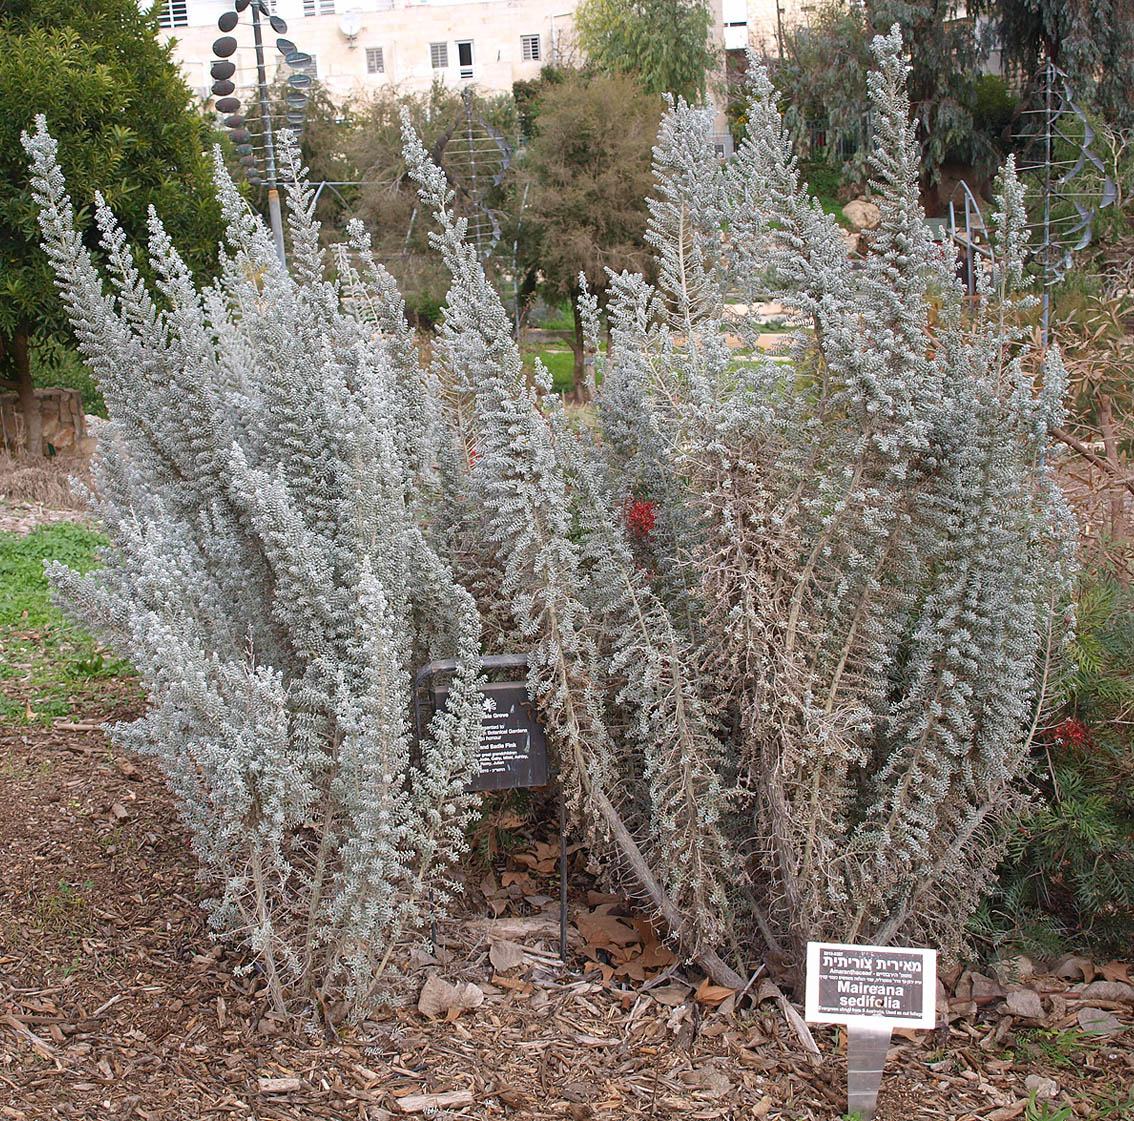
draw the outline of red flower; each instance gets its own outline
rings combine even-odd
[[[1090,745],[1091,741],[1090,731],[1081,721],[1073,717],[1068,717],[1050,731],[1051,738],[1064,746],[1080,749]]]
[[[658,506],[656,502],[640,499],[629,499],[624,505],[625,514],[628,528],[631,534],[642,542],[647,541],[656,524],[656,513]]]

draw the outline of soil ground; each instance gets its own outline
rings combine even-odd
[[[745,1002],[705,993],[695,970],[642,970],[647,953],[666,958],[631,911],[594,890],[578,853],[571,881],[571,956],[566,966],[557,961],[553,825],[536,825],[511,849],[493,844],[468,893],[467,913],[441,921],[435,957],[420,947],[402,958],[407,1001],[337,1035],[316,1026],[274,1020],[243,955],[212,940],[205,924],[190,845],[154,763],[120,754],[101,727],[139,714],[144,700],[129,677],[78,683],[67,717],[0,728],[0,1119],[101,1118],[178,1121],[231,1119],[378,1121],[405,1116],[542,1121],[837,1119],[845,1110],[845,1040],[834,1028],[816,1029],[819,1056],[808,1055],[770,990],[757,984]],[[1082,962],[1085,976],[1042,974],[1023,987],[977,973],[949,973],[948,1025],[893,1040],[877,1115],[880,1121],[1134,1119],[1134,1032],[1117,962],[1106,967],[1119,1000],[1087,999],[1094,966]],[[413,1004],[429,970],[479,985],[486,1000],[457,1019],[429,1020]],[[490,942],[502,939],[525,945],[524,962],[497,972],[490,960]],[[1108,1035],[1090,1035],[1079,1026],[1086,1003],[1115,1017]],[[35,714],[35,683],[3,682],[15,709]],[[1011,1014],[1012,991],[1036,994],[1035,1016]],[[597,931],[638,930],[632,953],[616,938],[603,950]],[[1029,1106],[1029,1075],[1049,1101]]]

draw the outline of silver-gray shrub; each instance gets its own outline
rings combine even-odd
[[[463,434],[479,449],[463,493],[491,548],[473,552],[450,540],[453,567],[483,584],[486,565],[507,597],[520,643],[535,653],[529,686],[542,703],[584,819],[619,852],[631,881],[720,979],[735,980],[756,926],[767,949],[798,965],[808,938],[887,942],[898,937],[954,949],[1001,852],[999,827],[1019,803],[1019,779],[1044,693],[1048,660],[1073,567],[1071,521],[1046,461],[1049,427],[1059,423],[1064,381],[1058,353],[1047,353],[1039,386],[1026,377],[1015,306],[1023,279],[1024,209],[1011,163],[999,178],[989,266],[973,304],[956,278],[952,255],[934,242],[918,199],[918,161],[897,31],[874,42],[880,68],[869,80],[877,133],[872,164],[882,223],[861,269],[848,262],[836,224],[805,191],[764,70],[754,60],[747,140],[725,168],[712,156],[710,113],[676,103],[658,137],[649,236],[658,258],[656,287],[635,275],[611,277],[611,352],[599,358],[598,430],[526,385],[505,316],[445,212],[443,186],[411,139],[411,168],[444,221],[439,243],[453,276],[441,355],[441,377],[464,387]],[[726,336],[755,343],[755,296],[779,299],[807,317],[786,358],[734,353]],[[647,542],[629,532],[623,508],[628,500],[656,503],[656,525]],[[598,304],[584,297],[584,320],[597,348]]]
[[[662,123],[648,236],[658,257],[657,286],[631,274],[612,277],[597,417],[571,418],[541,370],[528,379],[506,313],[468,244],[444,177],[406,126],[406,162],[439,226],[432,240],[452,281],[432,364],[422,369],[395,290],[354,227],[327,282],[306,186],[291,187],[293,276],[277,265],[268,236],[218,170],[231,241],[218,284],[195,291],[155,219],[150,251],[160,293],[150,300],[104,207],[99,210],[114,291],[106,294],[74,231],[49,137],[32,138],[45,233],[81,343],[102,378],[113,415],[95,499],[115,543],[100,575],[55,574],[64,598],[138,663],[153,699],[148,718],[119,734],[162,758],[192,826],[221,929],[246,933],[275,973],[315,990],[342,976],[363,996],[375,961],[417,917],[436,870],[459,853],[470,800],[462,793],[478,734],[474,659],[481,649],[523,652],[575,816],[617,870],[718,982],[743,985],[739,970],[768,950],[798,968],[807,939],[923,941],[953,950],[999,855],[999,827],[1014,807],[1072,568],[1070,520],[1046,462],[1047,432],[1060,418],[1064,373],[1052,350],[1038,386],[1024,375],[1027,340],[1014,326],[1025,238],[1022,194],[1010,163],[999,180],[990,266],[972,305],[917,203],[917,157],[897,32],[876,41],[874,177],[883,220],[865,264],[851,268],[834,222],[804,190],[766,75],[754,60],[748,138],[726,167],[713,157],[708,113],[677,102]],[[443,651],[462,659],[456,687],[416,765],[409,747],[409,666]],[[734,352],[728,337],[756,343],[755,296],[776,297],[807,317],[786,358]],[[647,535],[627,527],[627,502],[650,503],[657,522]],[[599,305],[585,295],[583,322],[598,349]]]
[[[437,491],[435,467],[439,420],[430,372],[420,368],[396,289],[354,230],[354,252],[334,283],[321,252],[311,192],[299,174],[290,188],[291,271],[282,268],[263,223],[252,215],[217,157],[215,179],[229,231],[216,283],[197,286],[152,212],[146,253],[152,292],[107,205],[95,199],[104,266],[99,270],[82,241],[43,119],[27,137],[44,243],[85,359],[96,371],[112,418],[101,430],[90,503],[110,539],[99,570],[85,576],[55,564],[50,573],[60,602],[138,668],[150,702],[144,718],[114,729],[119,745],[158,758],[190,832],[215,930],[249,943],[266,973],[270,997],[282,1010],[322,1009],[345,998],[356,1013],[371,1004],[386,956],[429,906],[443,908],[455,884],[447,871],[461,853],[475,798],[466,793],[480,736],[479,612],[423,533],[422,502]],[[411,724],[412,670],[432,656],[458,659],[446,706],[434,716],[418,749]],[[295,171],[296,149],[285,145],[285,163]]]

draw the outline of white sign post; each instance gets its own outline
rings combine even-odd
[[[919,1029],[932,1029],[936,1016],[936,951],[931,949],[870,946],[812,942],[808,944],[806,980],[806,1019],[810,1022],[844,1024],[847,1028],[848,1058],[848,1112],[871,1118],[875,1109],[891,1032],[895,1026]]]

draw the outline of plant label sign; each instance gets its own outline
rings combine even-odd
[[[808,1021],[851,1025],[865,1022],[918,1029],[933,1028],[936,1015],[936,951],[931,949],[869,946],[810,942],[808,946],[806,992],[806,1017]]]
[[[936,1017],[936,950],[929,949],[809,942],[807,954],[805,1018],[811,1022],[842,1024],[847,1026],[848,1080],[848,1111],[869,1119],[875,1110],[892,1029],[896,1026],[917,1029],[933,1028]]]
[[[550,778],[550,764],[544,732],[523,682],[487,682],[480,687],[486,703],[482,737],[478,753],[478,771],[470,785],[470,790],[482,792],[546,785]],[[448,690],[437,689],[433,700],[436,708],[443,708]]]

